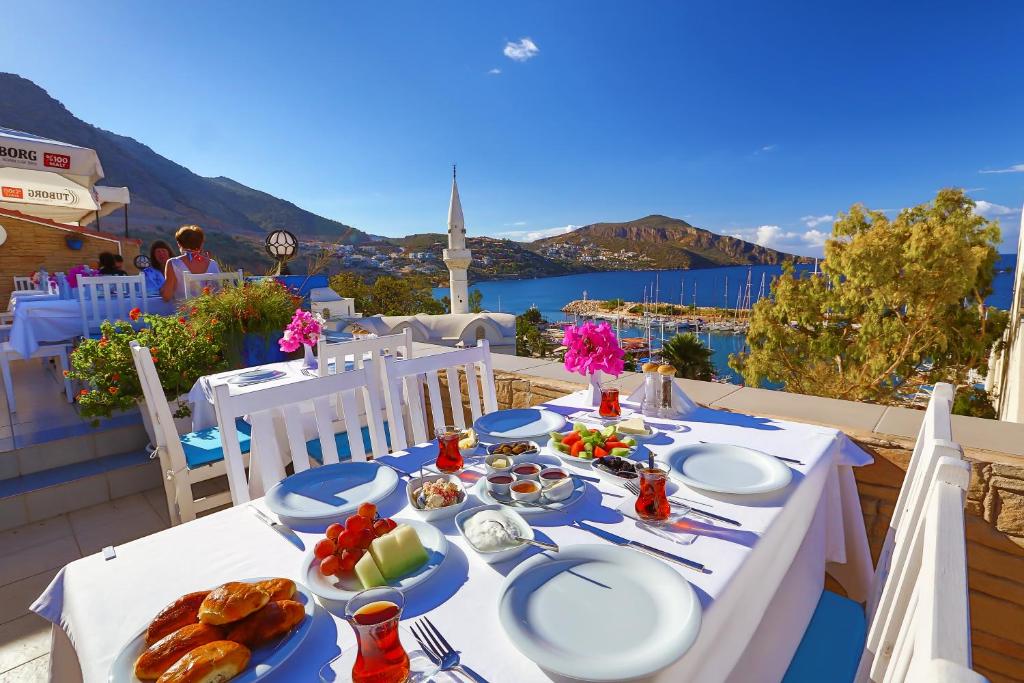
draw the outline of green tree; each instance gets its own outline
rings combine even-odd
[[[783,384],[788,391],[855,400],[897,402],[924,384],[945,381],[963,385],[971,367],[984,372],[989,350],[1007,322],[1005,312],[985,308],[984,299],[991,291],[1000,227],[973,212],[975,203],[959,189],[943,189],[932,202],[904,210],[892,221],[882,211],[870,211],[857,204],[837,221],[826,245],[821,277],[797,277],[790,264],[772,285],[772,296],[755,303],[747,339],[751,351],[731,356],[729,365],[755,386],[766,380]]]
[[[474,289],[469,292],[468,299],[468,305],[470,313],[480,313],[483,309],[482,305],[483,295],[479,289]]]
[[[665,342],[662,348],[662,356],[665,362],[673,366],[676,370],[676,377],[709,381],[714,375],[714,367],[711,361],[712,351],[705,346],[694,333],[684,333],[675,336]]]
[[[550,351],[550,346],[537,324],[542,321],[539,312],[536,308],[531,308],[526,313],[516,316],[516,355],[527,357],[537,356],[546,357]]]
[[[430,282],[424,276],[380,276],[372,283],[367,283],[359,276],[350,272],[344,272],[332,277],[329,282],[331,287],[342,296],[354,298],[356,310],[365,315],[413,315],[418,313],[441,314],[446,312],[442,302],[433,298]]]

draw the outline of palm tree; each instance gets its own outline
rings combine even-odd
[[[698,337],[692,333],[678,334],[665,342],[662,349],[662,356],[665,362],[673,366],[676,370],[676,377],[709,381],[714,376],[714,367],[711,361],[712,351],[704,346]]]

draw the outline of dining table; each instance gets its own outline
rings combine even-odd
[[[79,299],[61,299],[55,295],[32,295],[30,296],[12,296],[9,309],[13,316],[9,337],[11,348],[24,357],[29,357],[45,342],[69,342],[83,333],[83,318]],[[175,311],[177,303],[164,301],[160,296],[146,296],[145,312],[163,315],[170,315]],[[121,319],[128,320],[127,300],[121,312]]]
[[[678,531],[652,527],[622,512],[636,500],[623,486],[588,476],[581,499],[559,512],[545,511],[526,517],[538,539],[556,542],[561,548],[610,543],[580,528],[580,522],[704,564],[704,572],[665,562],[693,587],[700,605],[700,629],[689,648],[673,654],[674,661],[644,680],[718,682],[778,682],[783,676],[819,601],[827,568],[853,600],[866,600],[872,573],[867,538],[852,468],[872,463],[871,457],[842,432],[826,427],[709,409],[701,407],[645,445],[659,459],[682,445],[704,442],[744,446],[790,460],[791,482],[776,492],[743,495],[714,493],[680,484],[674,494],[695,502],[694,506],[735,520],[740,526],[719,524],[691,515]],[[113,660],[124,646],[160,609],[184,593],[210,588],[231,580],[275,576],[304,581],[307,553],[323,534],[273,528],[249,507],[274,517],[264,497],[122,545],[110,552],[82,558],[63,567],[31,609],[53,623],[51,681],[107,682]],[[425,615],[461,654],[462,661],[490,683],[525,683],[567,679],[540,667],[520,651],[510,639],[499,618],[498,595],[509,572],[544,549],[529,548],[519,556],[497,564],[486,564],[460,533],[451,518],[434,524],[448,539],[448,551],[435,573],[406,593],[402,625]],[[295,654],[261,680],[271,682],[318,681],[320,669],[340,654],[351,652],[357,641],[340,605],[324,601],[316,611],[311,629]],[[439,447],[429,442],[377,458],[379,465],[410,472],[433,463]],[[400,521],[418,519],[400,479],[398,488],[377,504],[379,513]],[[571,393],[542,406],[573,421],[590,408],[584,392]],[[466,510],[480,503],[470,485],[484,475],[483,456],[471,456],[460,476],[467,486]],[[620,617],[610,612],[593,648],[614,649]],[[587,476],[594,472],[568,464],[570,471]]]

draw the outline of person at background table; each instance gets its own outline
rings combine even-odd
[[[99,274],[106,276],[116,275],[123,276],[127,274],[117,263],[115,255],[109,252],[103,252],[98,255],[99,267]]]
[[[150,246],[149,255],[150,266],[146,268],[142,271],[146,280],[147,293],[159,294],[165,281],[164,274],[166,263],[171,257],[172,252],[170,246],[165,242],[161,240],[157,240]]]
[[[194,274],[219,273],[219,266],[211,257],[209,253],[202,250],[205,238],[202,228],[196,225],[186,225],[179,228],[175,235],[175,239],[182,254],[166,261],[164,273],[165,281],[160,290],[162,298],[166,301],[181,301],[185,299],[184,280],[184,272],[190,272]]]

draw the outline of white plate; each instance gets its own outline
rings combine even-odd
[[[527,657],[546,670],[572,678],[593,681],[609,681],[645,677],[663,669],[684,655],[697,636],[701,621],[701,607],[692,586],[675,570],[663,562],[633,550],[613,545],[583,545],[564,547],[557,553],[543,553],[532,556],[510,572],[497,597],[499,620],[512,643]]]
[[[486,478],[481,478],[471,490],[484,505],[500,505],[507,510],[513,510],[523,516],[547,513],[551,511],[544,508],[527,505],[521,505],[509,503],[510,499],[497,499],[486,489]],[[543,498],[536,502],[558,510],[562,510],[579,501],[585,493],[586,487],[586,482],[574,476],[574,488],[572,494],[567,498],[561,501],[553,502],[548,501]]]
[[[792,476],[790,468],[777,459],[767,454],[739,446],[724,444],[692,444],[675,448],[660,457],[668,466],[670,475],[676,480],[695,488],[716,492],[738,494],[764,493],[784,488],[790,483]]]
[[[499,510],[517,525],[520,536],[531,540],[535,538],[534,530],[516,510],[500,504],[494,504],[475,507],[459,513],[455,520],[456,526],[468,545],[487,563],[498,563],[516,556],[528,548],[529,544],[523,543],[518,546],[494,551],[487,551],[479,550],[465,535],[464,524],[474,515],[485,510]]]
[[[585,459],[578,456],[574,456],[562,452],[557,449],[555,445],[554,440],[549,438],[546,444],[546,452],[559,458],[569,463],[586,468],[593,468],[593,462],[596,458]],[[625,457],[630,458],[637,452],[637,446],[632,446]]]
[[[474,422],[474,428],[481,440],[495,442],[525,440],[544,441],[549,432],[562,430],[566,424],[565,418],[558,413],[540,408],[500,410],[481,417]]]
[[[296,582],[296,595],[291,599],[303,603],[307,617],[286,635],[270,643],[253,649],[249,664],[243,672],[231,680],[235,683],[249,683],[263,679],[275,669],[282,665],[295,651],[308,634],[313,622],[316,604],[308,588],[300,583]],[[145,649],[145,633],[148,628],[148,624],[125,644],[112,663],[107,683],[140,683],[134,675],[134,665],[137,658]],[[242,579],[241,581],[249,583],[260,581],[270,577]]]
[[[234,384],[244,386],[248,384],[260,383],[282,377],[288,374],[283,371],[276,369],[253,369],[230,377],[225,381],[230,384]]]
[[[426,581],[440,566],[447,554],[449,541],[436,527],[421,521],[395,518],[395,523],[408,525],[415,530],[428,555],[428,562],[415,572],[395,581],[391,581],[388,585],[406,592]],[[361,584],[354,574],[337,577],[324,577],[319,570],[319,561],[310,549],[303,558],[300,571],[311,591],[316,595],[326,600],[344,602],[363,589]]]
[[[266,505],[287,524],[291,521],[300,523],[321,522],[343,522],[344,517],[356,511],[359,505],[364,502],[376,503],[387,497],[398,485],[398,476],[392,468],[369,462],[343,462],[313,468],[286,478],[270,489],[265,496]]]
[[[465,506],[468,496],[460,479],[456,475],[444,474],[424,474],[422,478],[416,477],[411,478],[407,485],[407,497],[410,505],[420,517],[427,521],[437,521],[454,516]],[[445,479],[459,487],[461,500],[451,505],[442,508],[432,509],[425,509],[418,507],[418,503],[413,496],[415,490],[421,487],[424,483]]]

